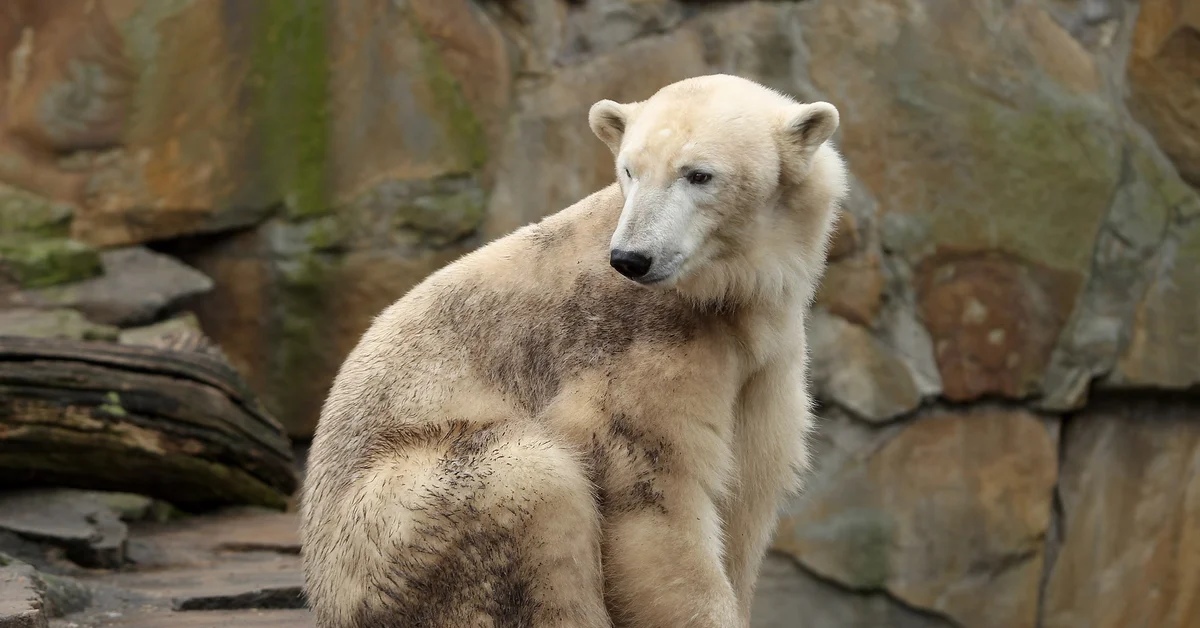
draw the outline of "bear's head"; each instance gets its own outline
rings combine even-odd
[[[610,243],[610,264],[622,275],[645,286],[675,289],[704,300],[750,299],[776,296],[794,286],[809,299],[824,268],[829,232],[846,188],[846,174],[841,158],[828,142],[840,124],[837,108],[825,102],[801,103],[752,81],[731,75],[708,75],[689,79],[666,86],[647,100],[623,104],[604,99],[594,104],[589,111],[589,127],[612,151],[625,203]]]

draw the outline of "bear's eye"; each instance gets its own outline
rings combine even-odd
[[[628,168],[626,168],[625,167],[624,172],[628,179],[629,177],[631,180],[632,176]]]
[[[712,175],[709,173],[701,171],[693,171],[688,174],[687,180],[692,184],[697,185],[702,185],[708,182],[712,179]]]

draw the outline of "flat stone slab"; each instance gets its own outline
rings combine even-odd
[[[0,528],[14,533],[29,540],[56,545],[64,548],[69,559],[83,567],[117,568],[124,562],[127,527],[112,510],[91,492],[67,489],[47,489],[0,493]]]
[[[279,512],[253,508],[243,508],[171,523],[140,523],[132,525],[134,540],[130,550],[131,560],[141,568],[157,569],[188,566],[197,567],[211,565],[217,555],[233,552],[270,552],[288,555],[299,555],[298,518],[294,512]]]
[[[148,610],[124,614],[113,614],[109,617],[89,620],[55,620],[50,623],[51,628],[249,628],[312,628],[316,625],[312,613],[307,610],[262,610],[175,612],[164,610]]]
[[[27,290],[15,296],[13,305],[24,305],[36,307],[64,307],[81,311],[90,321],[123,327],[150,323],[162,313],[185,299],[211,290],[214,284],[209,277],[169,256],[157,253],[139,245],[106,251],[99,255],[104,271],[102,275],[79,282],[35,290]]]
[[[48,624],[44,610],[42,596],[28,568],[12,566],[0,567],[0,628],[45,628]]]
[[[286,609],[304,608],[303,576],[299,556],[256,553],[233,554],[209,566],[114,574],[102,578],[106,585],[130,591],[149,599],[169,602],[170,609],[179,610]]]

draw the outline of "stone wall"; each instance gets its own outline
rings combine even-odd
[[[844,124],[836,137],[856,178],[810,327],[822,419],[817,478],[786,512],[760,600],[760,626],[1111,627],[1200,625],[1200,221],[1200,3],[1190,0],[816,0],[757,2],[658,0],[79,0],[7,0],[0,16],[0,265],[7,270],[0,303],[25,307],[75,305],[46,297],[110,275],[99,251],[146,247],[182,259],[212,281],[152,302],[158,313],[190,308],[298,438],[310,434],[329,379],[373,315],[433,270],[476,246],[571,203],[612,180],[610,155],[587,129],[586,111],[595,99],[643,99],[663,84],[704,72],[736,72],[808,100],[822,98],[839,106]],[[123,327],[139,320],[93,321]]]

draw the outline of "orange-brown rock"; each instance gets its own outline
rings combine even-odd
[[[828,266],[818,291],[816,301],[833,313],[857,324],[865,326],[873,326],[881,308],[884,295],[884,279],[878,252],[870,251],[835,261]]]
[[[1032,265],[1000,253],[967,254],[944,252],[927,259],[919,268],[917,280],[918,307],[922,318],[932,337],[945,397],[957,401],[966,401],[990,395],[1021,398],[1035,391],[1042,372],[1072,307],[1072,295],[1078,290],[1078,279],[1070,274]]]
[[[1063,542],[1047,581],[1043,627],[1049,628],[1124,628],[1130,625],[1181,628],[1200,625],[1200,451],[1200,416],[1195,405],[1162,400],[1105,405],[1072,418],[1064,428],[1065,450],[1059,491],[1063,509]]]
[[[1051,505],[1057,470],[1057,429],[1025,411],[979,410],[962,413],[937,412],[882,431],[866,431],[853,421],[828,414],[821,429],[829,443],[818,457],[818,474],[781,522],[775,546],[824,578],[858,591],[885,590],[911,607],[950,617],[957,625],[984,628],[1031,628],[1036,627],[1044,541],[1051,519]]]
[[[1140,6],[1128,68],[1131,107],[1138,120],[1152,132],[1162,148],[1174,161],[1181,175],[1193,185],[1200,186],[1200,7],[1192,0],[1144,0]]]

